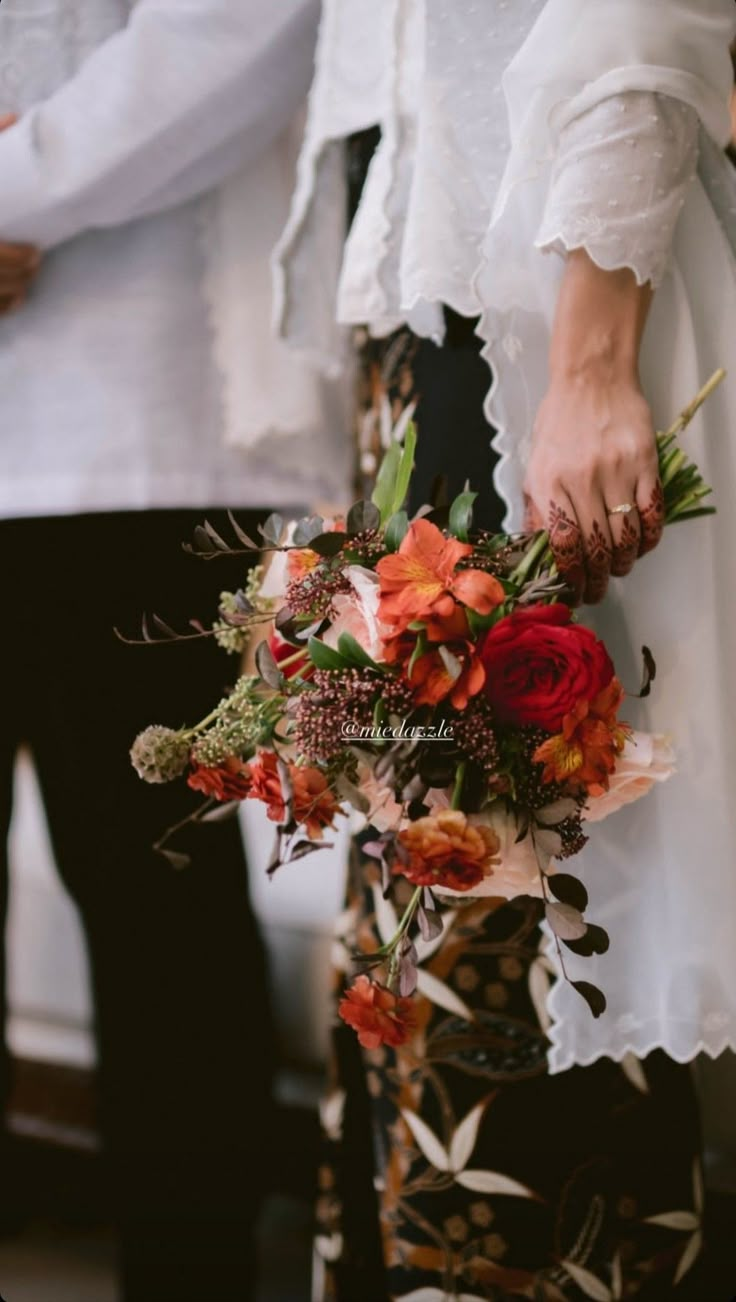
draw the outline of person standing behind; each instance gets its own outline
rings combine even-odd
[[[151,793],[129,768],[131,737],[152,717],[175,723],[237,677],[219,650],[207,641],[135,651],[117,642],[112,626],[133,632],[142,611],[156,609],[179,627],[212,607],[212,570],[181,554],[180,543],[213,508],[301,504],[341,494],[349,444],[341,457],[339,415],[324,405],[325,391],[269,337],[268,251],[282,220],[291,176],[291,122],[309,86],[318,13],[317,0],[137,0],[4,1],[0,16],[0,320],[0,535],[5,561],[0,795],[3,834],[10,819],[12,772],[18,746],[29,744],[38,773],[59,870],[81,913],[90,959],[99,1047],[102,1113],[121,1234],[124,1302],[240,1302],[253,1296],[252,1228],[267,1175],[266,1139],[273,1055],[261,945],[248,899],[244,855],[236,823],[212,826],[184,837],[192,864],[180,873],[150,849],[159,834],[197,803],[192,793]],[[7,1101],[10,1063],[2,1052],[0,1094]],[[7,869],[3,850],[0,896],[5,901]]]

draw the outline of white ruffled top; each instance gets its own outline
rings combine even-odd
[[[338,370],[344,325],[364,321],[379,335],[406,321],[418,333],[442,340],[444,304],[475,318],[493,377],[486,408],[500,456],[496,484],[507,504],[509,528],[521,526],[521,487],[532,422],[545,389],[551,324],[566,250],[582,246],[605,268],[628,266],[657,289],[643,345],[642,377],[658,426],[664,429],[716,367],[728,363],[736,328],[736,186],[722,147],[730,137],[731,41],[736,33],[736,11],[731,0],[466,0],[325,0],[307,130],[289,222],[275,254],[277,323],[282,333],[329,372]],[[679,1061],[736,1046],[736,808],[731,789],[736,763],[732,670],[736,660],[736,622],[731,609],[731,558],[736,551],[736,391],[730,379],[687,433],[687,447],[717,490],[718,516],[679,526],[590,617],[611,647],[621,679],[635,692],[642,644],[652,647],[660,669],[651,699],[627,703],[627,716],[637,728],[671,734],[678,757],[678,774],[634,807],[598,826],[580,862],[591,897],[590,916],[611,932],[610,953],[593,960],[568,958],[572,977],[596,981],[608,995],[609,1011],[596,1022],[574,992],[559,982],[550,997],[551,1070],[661,1047]],[[377,124],[382,132],[351,230],[345,233],[344,141],[348,135]]]

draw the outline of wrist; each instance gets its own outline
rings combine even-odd
[[[584,386],[589,383],[597,386],[606,385],[639,385],[638,360],[638,337],[625,338],[607,325],[596,328],[589,328],[584,339],[556,340],[550,355],[550,381]]]

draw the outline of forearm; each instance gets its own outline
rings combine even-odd
[[[638,360],[641,341],[653,295],[651,284],[639,285],[632,271],[626,268],[609,271],[599,267],[581,247],[568,255],[557,305],[552,334],[549,360],[551,380],[582,381],[592,379],[600,383],[614,382],[619,378],[638,379]]]
[[[126,26],[97,49],[69,82],[0,137],[0,236],[51,246],[92,227],[115,225],[167,206],[218,182],[213,167],[227,170],[258,156],[287,123],[308,89],[318,13],[317,0],[282,0],[274,7],[252,0],[139,0]]]

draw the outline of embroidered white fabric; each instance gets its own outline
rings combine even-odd
[[[728,102],[733,78],[727,48],[736,31],[733,0],[531,0],[527,3],[405,0],[326,0],[308,125],[291,216],[277,253],[278,323],[289,339],[334,367],[341,336],[334,319],[367,323],[378,334],[405,320],[419,333],[442,339],[442,303],[481,320],[478,329],[494,377],[486,408],[500,456],[495,482],[508,507],[507,526],[522,527],[521,492],[528,439],[546,384],[550,332],[564,259],[539,249],[584,244],[604,266],[633,265],[640,278],[659,282],[642,351],[642,379],[658,426],[664,428],[719,364],[736,334],[736,184],[721,148],[729,136]],[[736,764],[736,729],[729,725],[736,624],[726,598],[736,540],[736,517],[726,507],[736,492],[736,460],[729,437],[736,424],[736,387],[733,378],[716,393],[686,438],[707,479],[718,486],[719,515],[675,529],[591,617],[609,642],[624,683],[638,683],[640,645],[652,646],[660,668],[652,697],[627,709],[635,727],[671,733],[678,755],[679,774],[646,799],[598,826],[581,866],[591,897],[590,916],[612,934],[610,953],[595,960],[567,959],[572,977],[597,981],[609,997],[609,1011],[595,1022],[577,994],[560,981],[551,995],[550,1070],[662,1047],[678,1061],[736,1046],[736,875],[733,871],[736,817],[730,778]],[[383,134],[346,247],[325,222],[334,199],[344,136],[377,123]],[[636,219],[640,183],[646,212]],[[611,175],[595,163],[613,163]]]
[[[581,246],[602,269],[631,267],[639,282],[659,286],[668,265],[676,223],[697,168],[699,123],[697,113],[686,103],[649,92],[632,91],[602,101],[573,119],[562,129],[541,226],[536,239],[537,248],[563,253]]]

